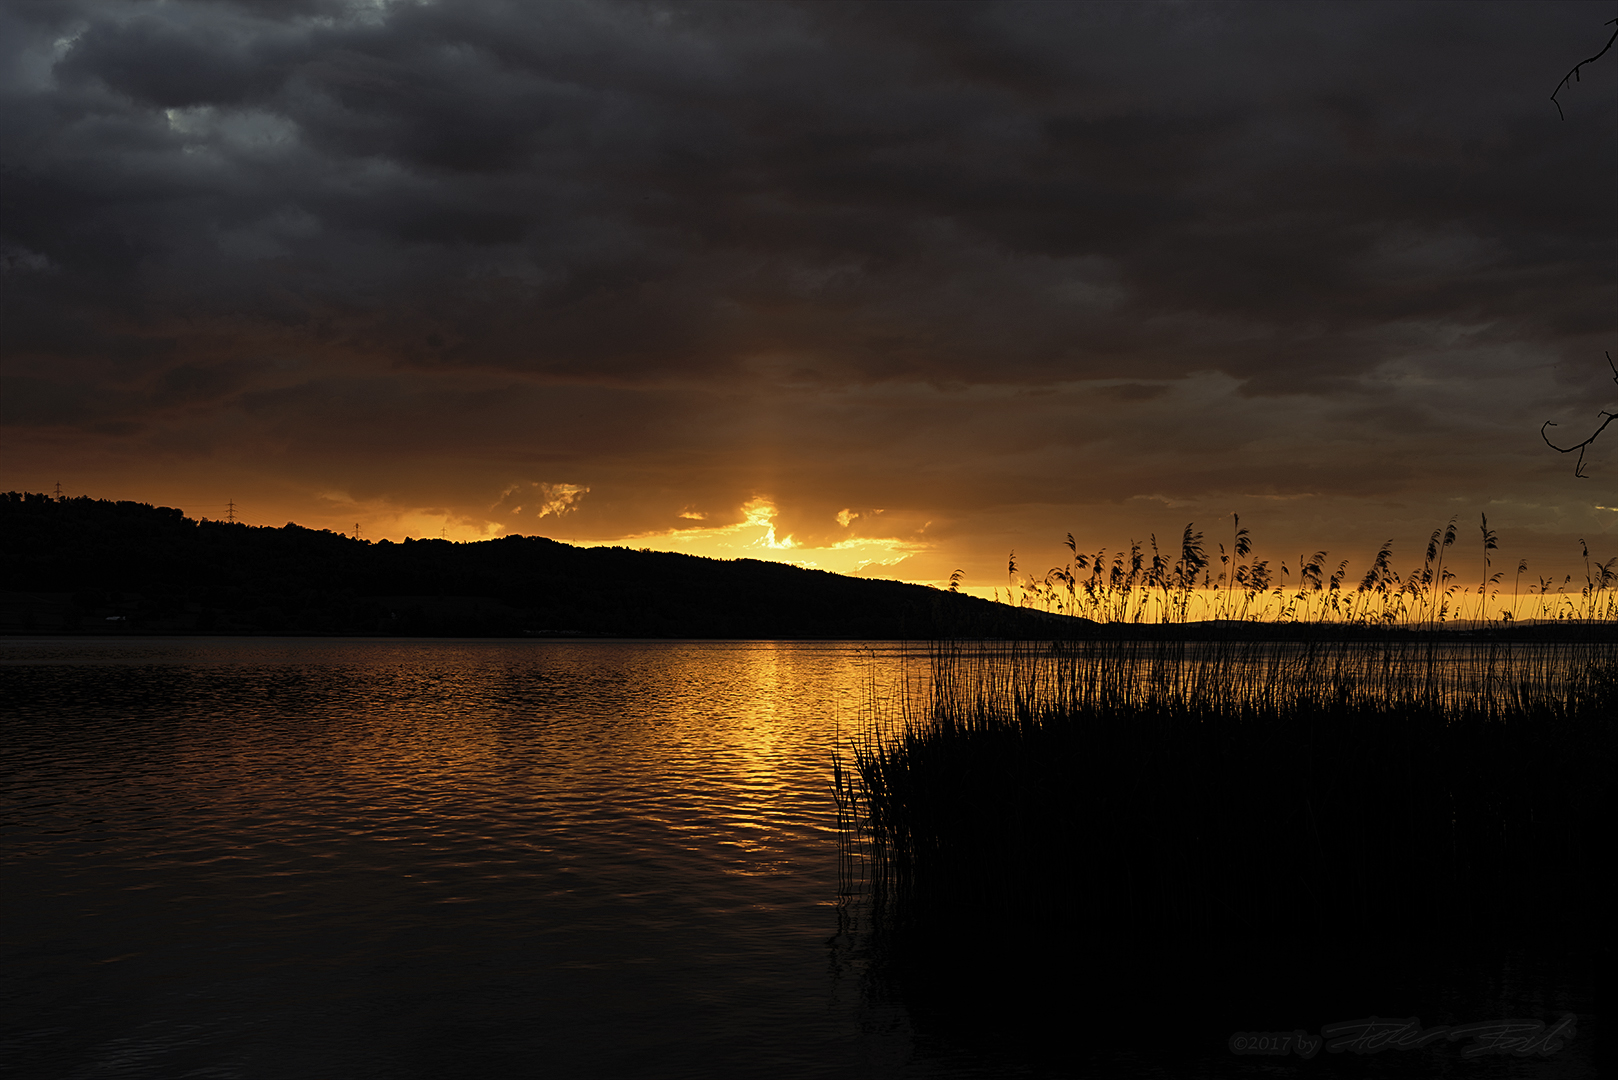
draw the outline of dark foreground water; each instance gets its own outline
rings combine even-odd
[[[0,640],[5,939],[0,944],[0,1074],[19,1077],[850,1077],[1423,1075],[1568,1077],[1592,1075],[1590,994],[1561,953],[1494,964],[1429,992],[1388,985],[1382,1016],[1405,1016],[1432,1003],[1551,1021],[1573,1010],[1581,1033],[1550,1057],[1463,1060],[1456,1045],[1300,1058],[1239,1057],[1173,1016],[1158,1018],[1159,1041],[1085,1011],[1101,992],[1076,971],[1049,972],[1040,985],[950,985],[947,955],[922,987],[878,976],[861,902],[839,903],[838,850],[829,768],[838,725],[851,726],[910,661],[897,646],[824,643],[443,642],[282,639]],[[1037,1032],[969,1023],[974,1011],[938,1005],[1021,995],[1041,1000]],[[975,950],[975,929],[962,927],[962,961]]]

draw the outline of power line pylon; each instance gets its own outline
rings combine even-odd
[[[60,480],[55,485],[54,497],[59,501],[63,498],[63,495]]]
[[[355,533],[354,535],[356,540],[361,539],[361,526],[358,522],[355,525]]]
[[[227,523],[232,524],[236,523],[236,515],[234,509],[234,503],[231,499],[228,504],[227,513]]]

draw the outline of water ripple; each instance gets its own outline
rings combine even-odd
[[[14,639],[0,648],[0,704],[6,717],[6,753],[0,763],[0,828],[18,887],[6,890],[5,993],[0,1059],[12,1076],[528,1075],[538,1059],[559,1075],[754,1075],[766,1061],[797,1075],[867,1075],[874,1054],[902,1072],[905,1049],[860,1034],[870,1018],[851,981],[828,982],[828,939],[835,935],[836,850],[828,762],[836,724],[861,710],[873,655],[852,644],[395,642],[226,639],[76,642]]]

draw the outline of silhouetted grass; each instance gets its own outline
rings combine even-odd
[[[1393,540],[1383,544],[1362,576],[1352,575],[1347,558],[1333,565],[1326,550],[1277,560],[1257,558],[1251,533],[1233,516],[1228,550],[1223,540],[1208,540],[1189,523],[1176,550],[1161,548],[1155,535],[1124,549],[1081,552],[1072,533],[1066,537],[1071,559],[1039,578],[1019,572],[1014,551],[1008,562],[1008,603],[1110,623],[1183,623],[1205,620],[1417,628],[1457,624],[1500,625],[1527,620],[1618,621],[1618,556],[1604,563],[1591,558],[1589,546],[1581,540],[1582,584],[1571,574],[1528,577],[1528,561],[1519,559],[1512,574],[1495,568],[1500,539],[1481,514],[1475,550],[1465,539],[1456,519],[1431,533],[1422,562],[1401,573],[1394,565]]]
[[[901,716],[874,719],[840,756],[836,781],[851,855],[863,864],[883,931],[932,949],[969,936],[988,947],[1130,962],[1151,953],[1255,941],[1306,941],[1337,950],[1441,936],[1454,940],[1581,932],[1593,926],[1596,872],[1607,856],[1605,792],[1613,774],[1618,691],[1618,646],[1449,645],[1436,641],[1301,643],[1111,641],[935,647],[929,686],[908,696]]]

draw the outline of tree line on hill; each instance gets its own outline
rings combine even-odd
[[[1361,639],[1397,635],[1444,636],[1471,631],[1395,631],[1357,625],[1258,623],[1106,624],[997,603],[921,585],[861,578],[748,559],[728,560],[614,547],[580,548],[543,537],[513,536],[465,544],[439,539],[368,541],[291,524],[278,528],[188,518],[177,509],[143,503],[10,492],[0,495],[0,633],[90,633],[357,634],[370,635],[914,640],[981,638]],[[1550,624],[1475,631],[1491,638],[1532,640],[1610,638],[1618,628]]]
[[[638,637],[928,639],[941,637],[1050,635],[1055,618],[925,586],[851,577],[751,559],[729,561],[616,547],[580,548],[538,536],[511,536],[468,544],[436,539],[371,542],[290,523],[280,529],[189,518],[176,509],[142,503],[12,492],[0,497],[0,630],[15,632],[278,633],[438,636],[615,636]]]

